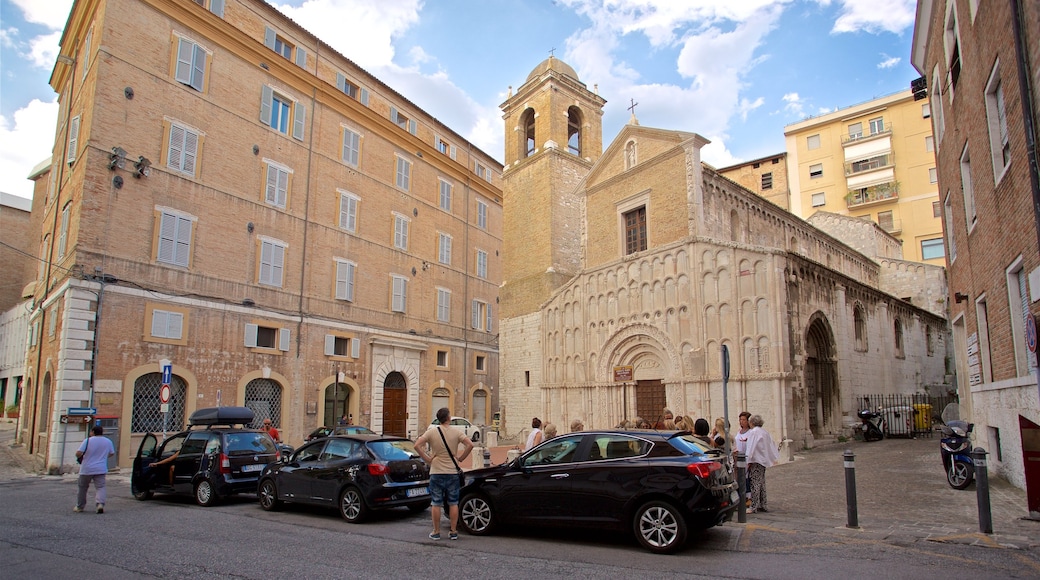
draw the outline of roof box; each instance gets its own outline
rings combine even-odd
[[[189,425],[193,426],[202,425],[225,425],[232,426],[237,424],[248,425],[253,422],[255,415],[252,409],[246,407],[234,406],[225,406],[199,409],[192,413],[189,419]]]

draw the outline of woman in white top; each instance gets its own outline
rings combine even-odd
[[[767,505],[765,479],[766,468],[774,465],[779,457],[778,446],[768,432],[762,428],[764,419],[759,415],[753,415],[749,420],[751,428],[746,435],[746,451],[748,470],[748,478],[751,490],[751,506],[747,513],[768,512]]]
[[[542,424],[541,420],[538,417],[533,418],[531,423],[532,429],[528,437],[524,450],[529,450],[541,443],[543,440],[543,434],[540,428]]]

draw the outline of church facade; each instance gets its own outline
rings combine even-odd
[[[875,260],[725,178],[701,162],[700,150],[708,141],[696,133],[641,127],[635,118],[603,149],[600,122],[604,100],[586,87],[567,64],[552,57],[536,67],[523,85],[502,104],[506,128],[506,156],[503,177],[504,248],[500,314],[500,397],[505,437],[522,432],[534,416],[566,428],[572,419],[581,417],[588,428],[607,428],[636,417],[656,422],[665,406],[678,414],[710,418],[723,416],[727,396],[730,422],[744,409],[762,415],[773,436],[796,449],[848,432],[863,395],[948,391],[946,319],[883,291],[881,266]],[[728,349],[730,372],[724,395],[722,347]]]

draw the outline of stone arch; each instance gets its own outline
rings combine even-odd
[[[654,358],[659,365],[661,376],[681,376],[682,370],[680,353],[668,337],[657,327],[645,324],[633,324],[620,329],[604,343],[601,351],[602,357],[595,370],[596,376],[591,380],[608,381],[612,380],[612,367],[626,365],[639,366],[633,363],[645,362]]]
[[[841,412],[838,380],[836,346],[832,327],[824,314],[818,311],[810,317],[804,336],[804,379],[806,398],[805,405],[808,417],[809,428],[814,438],[818,438],[837,431],[841,428],[840,421]]]

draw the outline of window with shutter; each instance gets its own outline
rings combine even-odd
[[[285,209],[287,202],[287,197],[289,177],[290,171],[286,168],[277,166],[268,161],[265,194],[265,199],[266,203]]]
[[[339,227],[349,232],[356,233],[357,229],[357,210],[360,199],[356,196],[347,192],[340,190],[340,208]]]
[[[167,212],[161,212],[160,217],[158,244],[156,259],[159,262],[185,267],[189,266],[189,261],[192,237],[193,218],[183,216]]]
[[[186,38],[180,38],[178,42],[178,52],[174,78],[179,82],[189,86],[198,91],[203,91],[207,53],[200,45]]]
[[[72,165],[76,159],[78,150],[78,138],[80,127],[80,116],[75,116],[70,121],[68,135],[68,141],[66,155],[66,160],[69,165]]]
[[[354,297],[354,290],[356,265],[352,262],[336,260],[336,298],[340,300],[353,301]]]
[[[283,272],[285,252],[285,246],[282,242],[263,240],[261,245],[260,269],[258,282],[265,285],[281,287],[283,282]]]
[[[193,176],[195,175],[200,133],[181,125],[172,122],[170,129],[167,156],[167,166],[172,169]]]
[[[404,313],[406,308],[407,288],[407,279],[401,276],[392,276],[392,286],[391,311]]]
[[[347,128],[343,128],[343,137],[342,160],[349,165],[356,167],[359,165],[360,148],[360,135],[357,133]]]

